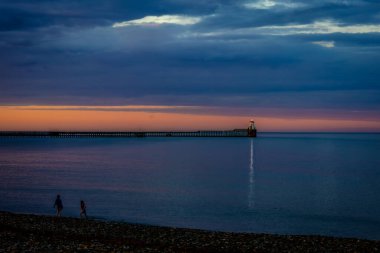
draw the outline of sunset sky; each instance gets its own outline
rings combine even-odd
[[[45,0],[2,0],[0,6],[0,130],[158,130],[223,129],[246,128],[251,117],[255,120],[259,131],[315,131],[380,132],[380,0],[312,0],[308,1],[274,0],[114,0],[110,1],[90,0],[77,1]]]

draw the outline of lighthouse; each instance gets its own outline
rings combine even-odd
[[[250,122],[248,129],[248,136],[251,137],[256,137],[257,130],[256,129],[255,124],[253,119],[251,119]]]

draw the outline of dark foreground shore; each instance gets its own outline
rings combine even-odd
[[[290,236],[259,234],[214,232],[201,230],[161,227],[153,226],[91,220],[84,220],[73,218],[16,214],[5,212],[0,212],[0,252],[380,252],[380,241],[376,241],[315,236]]]

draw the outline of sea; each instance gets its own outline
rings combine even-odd
[[[88,215],[95,219],[219,231],[304,235],[320,235],[361,238],[380,240],[380,134],[347,133],[259,133],[257,138],[181,138],[169,137],[157,138],[66,138],[44,137],[0,137],[0,210],[12,212],[55,215],[54,202],[56,195],[60,193],[64,206],[62,216],[79,217],[81,200],[85,200]]]

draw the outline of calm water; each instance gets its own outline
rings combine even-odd
[[[86,200],[89,215],[100,219],[123,220],[131,222],[226,231],[242,231],[289,234],[317,234],[380,239],[380,134],[261,134],[257,139],[240,138],[85,138],[81,139],[67,138],[0,138],[0,210],[47,214],[54,214],[53,203],[57,193],[61,194],[64,206],[63,216],[79,216],[79,199]]]

